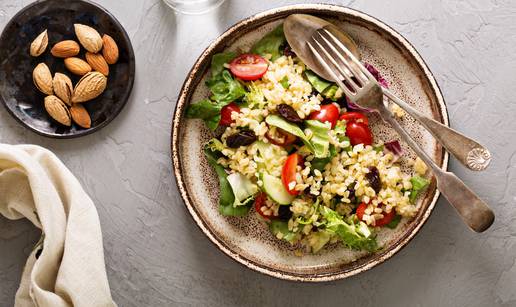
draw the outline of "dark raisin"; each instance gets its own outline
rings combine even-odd
[[[257,138],[254,132],[250,130],[243,130],[227,137],[226,142],[227,146],[231,148],[238,148],[241,146],[246,146],[251,144],[257,140]]]
[[[290,206],[280,205],[279,208],[278,213],[278,217],[280,220],[287,221],[292,217],[292,211],[290,210]]]
[[[355,194],[354,183],[353,186],[349,187],[348,188],[349,194],[348,198],[352,204],[356,203],[356,198]]]
[[[281,104],[276,107],[276,108],[279,114],[285,119],[290,122],[297,123],[302,123],[303,121],[298,115],[296,111],[289,105],[285,104]]]
[[[369,184],[377,194],[380,190],[382,185],[380,178],[378,169],[375,167],[373,166],[369,168],[369,173],[366,174],[366,178],[369,182]]]
[[[295,52],[293,51],[289,45],[285,46],[285,47],[283,51],[283,53],[285,56],[289,56],[293,58],[297,56]]]

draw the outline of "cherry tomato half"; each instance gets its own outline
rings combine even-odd
[[[363,122],[364,124],[368,125],[368,120],[367,116],[362,113],[358,112],[346,112],[342,114],[341,114],[339,118],[339,120],[345,120],[348,122],[355,121],[359,122]]]
[[[349,137],[351,145],[363,144],[366,145],[371,145],[373,141],[373,137],[371,132],[367,124],[360,122],[350,121],[352,122],[347,122],[346,127],[346,135]]]
[[[321,110],[312,112],[309,116],[309,119],[314,120],[318,120],[322,122],[327,122],[331,123],[331,125],[332,129],[335,125],[339,117],[339,110],[337,106],[336,107],[333,103],[329,103],[331,104],[321,105]]]
[[[254,54],[242,54],[231,61],[230,66],[230,70],[234,76],[243,80],[247,80],[248,81],[252,80],[256,80],[262,77],[266,73],[268,66],[268,62],[262,57],[258,55]]]
[[[395,216],[395,212],[392,209],[390,213],[383,212],[384,217],[381,219],[375,221],[375,227],[379,227],[384,226],[390,223]],[[362,221],[363,221],[363,216],[368,205],[363,202],[357,207],[356,212],[357,218]]]
[[[280,128],[274,127],[269,127],[269,129],[265,135],[265,136],[272,144],[280,146],[287,146],[295,142],[297,138],[297,137],[290,133]]]
[[[255,199],[255,210],[265,219],[269,219],[274,216],[267,214],[266,214],[263,212],[261,208],[264,206],[267,198],[266,194],[263,192],[261,192]]]
[[[236,112],[239,113],[240,109],[237,104],[236,104],[232,102],[221,109],[221,118],[219,122],[220,125],[228,126],[232,123],[234,122],[231,117],[232,112]]]
[[[358,219],[362,221],[363,220],[363,216],[367,207],[367,203],[366,205],[363,201],[362,203],[360,203],[356,210],[356,215]]]
[[[288,193],[292,195],[297,195],[301,192],[289,188],[289,184],[292,182],[296,182],[297,166],[303,163],[302,157],[298,153],[293,153],[287,157],[287,159],[283,167],[281,177],[284,186]]]

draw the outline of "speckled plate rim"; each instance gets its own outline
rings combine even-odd
[[[230,39],[234,35],[238,35],[242,31],[246,33],[246,29],[254,25],[260,25],[273,20],[279,15],[298,13],[335,12],[355,17],[375,26],[388,33],[399,44],[403,46],[424,74],[430,85],[430,90],[435,96],[437,105],[443,124],[449,126],[449,120],[446,105],[439,87],[433,75],[420,55],[412,45],[399,33],[379,20],[362,12],[342,6],[326,4],[300,4],[286,6],[262,12],[242,20],[231,27],[208,46],[198,59],[188,74],[182,87],[177,102],[173,116],[171,131],[171,152],[173,169],[180,194],[190,214],[197,225],[216,247],[228,256],[246,267],[261,273],[277,278],[291,281],[312,282],[327,282],[347,278],[368,270],[384,262],[393,256],[410,242],[429,218],[441,193],[436,188],[432,191],[433,195],[430,203],[417,224],[387,250],[381,253],[375,258],[349,270],[338,272],[306,274],[300,274],[279,270],[246,258],[234,251],[212,233],[200,216],[188,193],[185,181],[182,174],[182,167],[180,153],[180,126],[183,114],[193,90],[203,74],[203,67],[214,50],[222,43]],[[449,154],[443,149],[442,164],[442,169],[447,170]]]
[[[70,139],[88,135],[98,131],[106,126],[116,118],[125,107],[131,95],[135,78],[135,57],[134,52],[130,38],[125,29],[115,16],[102,6],[94,2],[87,0],[72,0],[76,2],[82,2],[96,7],[110,17],[115,25],[120,29],[122,34],[129,43],[128,46],[128,56],[131,75],[129,85],[128,83],[126,94],[120,99],[124,101],[117,110],[101,124],[85,130],[81,130],[74,134],[61,135],[59,134],[54,134],[41,131],[29,125],[21,119],[7,106],[7,102],[0,95],[0,100],[4,107],[13,118],[25,127],[36,134],[50,138],[59,139]],[[38,0],[25,6],[16,13],[8,22],[4,27],[0,36],[0,40],[1,42],[6,34],[5,30],[10,27],[14,20],[28,9],[34,6],[39,5],[47,1],[48,0]]]

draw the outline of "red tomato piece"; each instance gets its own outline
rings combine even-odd
[[[321,110],[312,112],[309,116],[309,119],[313,120],[317,120],[323,122],[328,122],[330,123],[332,128],[334,127],[339,117],[339,108],[332,103],[329,103],[331,104],[321,105]]]
[[[294,153],[289,155],[283,167],[281,177],[284,186],[288,193],[292,195],[297,195],[301,192],[289,188],[289,184],[292,182],[296,182],[297,166],[303,163],[302,157],[298,153]]]
[[[273,128],[269,127],[269,129],[265,135],[265,136],[272,144],[280,146],[286,146],[290,145],[296,141],[297,137],[290,133],[280,128],[275,127]]]
[[[234,122],[231,117],[232,112],[236,112],[239,113],[240,111],[240,107],[239,109],[238,105],[233,102],[221,108],[221,118],[219,122],[220,125],[228,126],[232,123]]]
[[[395,211],[393,208],[390,213],[383,212],[384,217],[381,219],[375,221],[375,226],[377,227],[381,227],[386,225],[390,223],[395,216]]]
[[[390,223],[395,216],[395,212],[393,208],[390,213],[383,212],[384,217],[381,219],[375,221],[375,227],[381,227],[386,225]],[[363,202],[357,207],[356,211],[356,215],[359,220],[363,221],[363,216],[368,205]]]
[[[360,203],[356,210],[356,215],[358,219],[362,221],[363,220],[363,216],[367,207],[367,203],[366,205],[363,201],[362,203]]]
[[[359,144],[370,145],[373,143],[373,137],[371,132],[367,124],[360,122],[350,121],[352,122],[347,122],[346,127],[346,134],[349,138],[352,146]]]
[[[362,113],[358,112],[346,112],[342,114],[341,114],[339,118],[339,120],[345,120],[348,122],[355,121],[359,122],[363,122],[364,124],[368,125],[368,119],[366,115]]]
[[[260,214],[264,219],[269,219],[273,216],[272,215],[266,214],[263,212],[261,208],[264,206],[267,198],[266,194],[263,192],[261,192],[255,199],[255,209],[259,215]]]
[[[262,57],[258,55],[254,54],[242,54],[231,61],[230,66],[230,70],[233,75],[240,79],[248,81],[260,79],[266,72],[268,68],[268,62]]]

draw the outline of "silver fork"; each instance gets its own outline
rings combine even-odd
[[[371,108],[378,112],[382,118],[392,126],[402,138],[431,169],[436,178],[438,189],[454,207],[467,225],[476,232],[482,232],[489,228],[494,220],[494,214],[487,204],[483,201],[456,176],[452,173],[443,171],[409,135],[405,129],[398,123],[391,112],[383,102],[383,90],[368,70],[328,31],[323,28],[317,31],[307,43],[314,55],[327,72],[351,100],[361,106]]]

